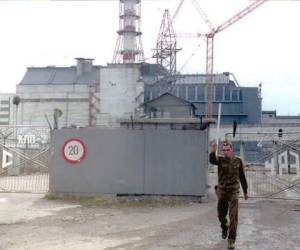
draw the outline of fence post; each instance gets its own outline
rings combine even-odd
[[[290,161],[291,163],[290,154],[290,150],[291,149],[287,148],[287,170],[288,174],[291,174],[291,164]]]
[[[242,141],[240,141],[240,157],[245,163],[245,143]]]
[[[278,145],[276,141],[273,141],[273,152],[274,166],[275,174],[279,175],[279,169],[278,154]]]
[[[296,174],[299,179],[300,176],[300,152],[299,152],[296,158]]]

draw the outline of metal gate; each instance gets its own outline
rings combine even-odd
[[[44,193],[49,191],[49,173],[48,168],[50,148],[50,131],[48,127],[26,126],[0,126],[0,147],[1,151],[0,157],[1,161],[0,168],[0,192],[23,192]]]
[[[249,197],[255,198],[276,199],[300,200],[300,179],[298,176],[282,175],[277,175],[272,173],[264,168],[254,168],[248,167],[250,168],[246,168],[246,176],[248,183],[249,188],[248,193],[249,191]]]
[[[233,141],[235,150],[240,151],[240,155],[246,163],[246,176],[248,181],[249,191],[249,196],[255,198],[281,199],[300,200],[300,132],[284,133],[279,133],[238,133],[235,138],[231,133],[226,135],[227,138]]]

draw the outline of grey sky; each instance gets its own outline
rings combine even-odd
[[[20,82],[28,66],[65,65],[74,65],[74,57],[90,57],[95,58],[95,63],[104,65],[112,60],[113,53],[117,36],[119,3],[115,1],[0,1],[0,30],[1,34],[0,47],[0,92],[14,92],[16,84]],[[229,71],[234,73],[241,85],[246,86],[258,86],[259,82],[263,82],[263,110],[276,109],[279,114],[300,114],[300,78],[299,65],[300,51],[299,47],[300,39],[298,28],[300,21],[300,1],[276,0],[270,0],[241,20],[215,36],[215,72]],[[142,2],[142,21],[143,41],[146,58],[151,57],[153,48],[156,40],[164,9],[168,8],[172,14],[178,5],[180,0],[148,0]],[[216,26],[254,1],[248,0],[197,0],[212,22]],[[178,54],[178,70],[199,44],[199,48],[183,70],[186,73],[203,73],[205,69],[205,43],[200,39],[185,38],[178,40],[178,45],[184,49]],[[186,0],[174,23],[176,33],[195,33],[208,31],[200,16],[189,0]]]

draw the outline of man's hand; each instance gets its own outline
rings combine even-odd
[[[244,193],[244,199],[247,200],[248,200],[248,193]]]
[[[214,140],[211,144],[211,152],[214,152],[215,153],[217,149],[217,144]]]

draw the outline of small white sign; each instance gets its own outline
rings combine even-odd
[[[86,149],[85,145],[82,140],[81,140],[77,138],[71,138],[73,139],[68,139],[64,144],[62,149],[62,153],[65,160],[73,164],[78,163],[84,159],[86,154]]]
[[[3,169],[7,168],[7,167],[12,165],[13,163],[12,157],[13,157],[12,153],[9,152],[5,150],[3,150],[2,159],[2,167]]]
[[[35,144],[36,142],[36,136],[34,135],[18,135],[18,143],[21,144]]]

